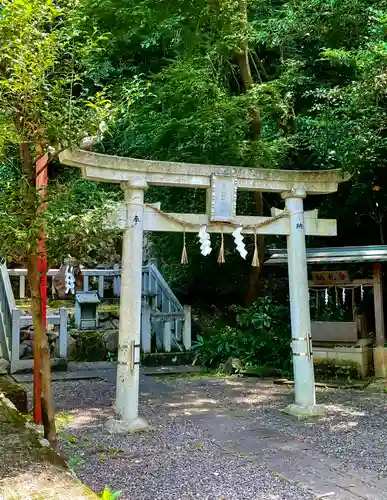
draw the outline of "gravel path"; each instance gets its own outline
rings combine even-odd
[[[60,432],[61,450],[79,464],[78,475],[84,482],[97,491],[107,485],[112,489],[122,491],[121,500],[185,500],[198,498],[212,500],[308,500],[314,498],[327,498],[331,500],[384,500],[387,496],[386,440],[387,436],[386,413],[387,397],[383,394],[368,394],[355,391],[335,390],[319,390],[318,400],[326,405],[327,417],[313,423],[296,421],[277,411],[293,400],[289,388],[254,379],[222,378],[167,379],[141,378],[141,414],[151,423],[152,431],[136,435],[118,436],[105,433],[100,424],[113,413],[114,376],[108,376],[107,380],[54,382],[54,394],[63,420],[71,416],[66,428]]]

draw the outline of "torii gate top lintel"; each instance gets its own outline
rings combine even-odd
[[[81,168],[84,178],[95,181],[116,183],[129,182],[136,177],[142,177],[150,185],[172,186],[198,188],[211,188],[213,176],[233,178],[236,180],[236,188],[240,190],[250,190],[280,193],[297,189],[303,190],[307,194],[329,194],[337,191],[339,183],[348,179],[339,170],[309,171],[251,168],[239,167],[158,161],[138,159],[101,154],[78,149],[68,149],[60,153],[59,157],[61,162],[67,165]]]

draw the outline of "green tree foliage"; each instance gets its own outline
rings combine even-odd
[[[77,1],[61,2],[30,0],[5,0],[0,11],[0,31],[2,42],[2,49],[0,57],[0,138],[2,146],[10,142],[41,142],[54,145],[60,140],[63,145],[97,133],[99,122],[110,102],[104,98],[101,91],[90,95],[90,87],[93,83],[90,64],[93,56],[102,51],[105,37],[96,30],[81,30],[78,22]]]
[[[78,2],[61,2],[29,0],[4,1],[0,11],[0,37],[3,41],[0,59],[0,151],[5,155],[1,175],[0,204],[3,239],[0,244],[0,252],[3,257],[20,261],[37,252],[39,234],[43,231],[47,237],[47,248],[50,258],[58,263],[69,253],[82,260],[96,249],[95,245],[102,239],[106,248],[103,222],[109,209],[108,198],[115,198],[111,190],[97,189],[94,184],[78,180],[73,176],[65,176],[66,182],[61,181],[61,173],[44,194],[35,189],[36,161],[46,150],[52,156],[56,154],[58,147],[77,143],[86,137],[99,134],[101,120],[111,115],[111,102],[103,96],[104,92],[94,77],[95,69],[93,62],[102,51],[107,37],[94,28],[80,25]],[[17,145],[25,145],[21,148],[22,162],[18,160]],[[45,210],[39,209],[44,202]]]
[[[81,258],[96,250],[102,239],[106,248],[109,240],[103,236],[105,231],[104,220],[108,211],[106,200],[102,196],[86,199],[78,194],[88,186],[73,181],[65,187],[53,181],[44,192],[34,186],[42,164],[38,162],[46,152],[53,156],[61,147],[77,143],[84,138],[101,132],[101,121],[110,111],[110,103],[94,78],[93,60],[103,49],[104,36],[89,26],[81,26],[77,1],[29,0],[4,0],[0,7],[0,37],[1,43],[0,64],[0,150],[5,158],[0,183],[0,225],[1,231],[0,256],[7,259],[27,262],[28,277],[32,300],[31,308],[35,334],[35,354],[40,362],[41,398],[45,436],[55,447],[56,437],[51,382],[49,352],[44,326],[40,285],[42,271],[39,267],[40,250],[38,241],[43,233],[48,239],[46,247],[51,258],[59,262],[69,254]],[[15,153],[20,149],[20,157]]]
[[[386,1],[372,0],[222,0],[178,2],[163,0],[156,5],[150,0],[123,0],[119,5],[113,1],[89,0],[84,11],[87,19],[92,19],[102,32],[111,32],[105,53],[99,64],[101,81],[108,82],[118,97],[132,103],[116,119],[110,135],[104,140],[102,152],[153,159],[297,169],[343,168],[352,174],[352,181],[341,187],[339,194],[320,199],[315,197],[306,200],[306,208],[320,208],[320,215],[338,218],[339,238],[310,240],[315,245],[384,243],[385,179],[385,85]],[[187,271],[178,273],[176,265],[170,272],[187,291],[195,282],[208,283],[208,290],[227,276],[235,293],[234,280],[226,266],[220,273],[216,269],[215,257],[207,263],[194,255]],[[162,238],[156,237],[154,249],[165,261],[179,263],[180,246],[177,236]],[[238,57],[246,43],[253,82],[246,91]],[[240,261],[228,259],[239,271],[239,300],[243,300],[248,268]],[[171,200],[175,197],[166,191],[150,191],[147,197],[153,201]],[[260,115],[260,134],[258,138],[251,132],[251,113],[257,110]],[[193,209],[191,195],[179,193],[179,206],[183,212]],[[266,238],[269,245],[285,245],[277,238]],[[279,202],[273,197],[267,196],[265,207]],[[252,207],[249,199],[243,210]],[[198,253],[193,244],[191,254]],[[222,294],[228,289],[221,285]],[[247,19],[241,14],[245,8]]]
[[[126,0],[117,9],[115,2],[89,1],[88,13],[102,29],[112,32],[108,52],[110,59],[103,67],[100,77],[125,79],[132,86],[135,81],[142,92],[136,95],[131,110],[119,119],[111,142],[106,143],[107,150],[113,150],[125,155],[194,162],[243,165],[281,166],[292,143],[283,132],[283,125],[292,114],[291,97],[281,83],[269,79],[264,66],[254,66],[254,76],[258,83],[245,93],[235,57],[242,38],[255,39],[252,25],[242,37],[239,5],[236,1],[216,2],[184,2],[177,7],[175,3],[163,0],[155,10],[153,2]],[[258,105],[262,110],[262,132],[260,141],[252,140],[250,125],[250,110]]]

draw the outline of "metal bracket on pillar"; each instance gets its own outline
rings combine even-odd
[[[311,341],[311,335],[309,334],[308,333],[307,337],[297,338],[293,338],[291,344],[292,346],[293,342],[306,342],[307,353],[301,353],[293,352],[294,357],[295,356],[308,356],[309,359],[311,359],[313,355]]]
[[[308,334],[307,337],[307,346],[309,357],[309,359],[312,359],[313,354],[312,349],[312,339],[310,334]]]
[[[136,349],[140,349],[140,344],[135,344],[135,341],[131,341],[130,344],[130,370],[133,372],[135,368],[135,365],[139,365],[141,361],[137,360],[136,362]]]
[[[140,365],[140,359],[136,360],[136,349],[140,349],[140,344],[135,344],[135,341],[131,341],[130,344],[121,346],[120,347],[124,349],[128,349],[129,351],[129,360],[130,370],[133,372],[136,365]],[[119,361],[118,360],[117,364],[122,365],[127,365],[127,362]]]

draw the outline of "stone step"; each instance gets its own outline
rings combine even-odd
[[[63,372],[52,372],[52,380],[57,381],[94,379],[98,378],[105,379],[107,376],[112,377],[116,369],[116,364],[107,362],[98,362],[94,363],[69,363],[69,371]],[[200,367],[183,365],[181,366],[176,366],[140,367],[140,374],[146,376],[180,375],[192,373],[198,373],[201,371]],[[21,373],[19,374],[13,374],[13,379],[20,383],[28,383],[33,382],[33,373]]]

